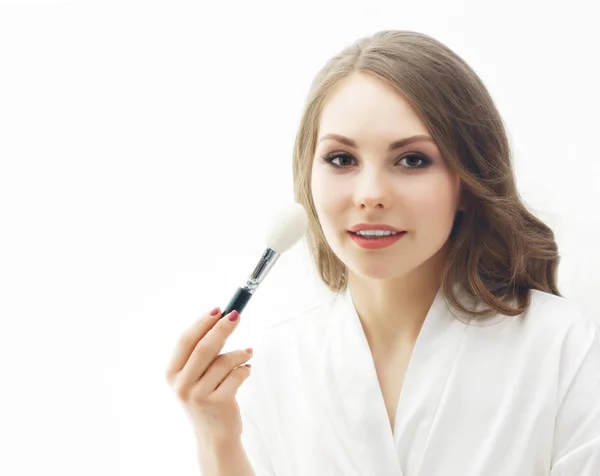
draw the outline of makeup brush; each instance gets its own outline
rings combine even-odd
[[[305,209],[299,204],[294,202],[281,208],[273,218],[266,237],[266,248],[254,270],[243,286],[239,287],[222,313],[222,318],[234,310],[241,313],[260,284],[264,279],[279,257],[283,253],[299,241],[306,232],[308,227],[308,218]]]

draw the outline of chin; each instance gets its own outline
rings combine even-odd
[[[357,259],[356,257],[344,261],[352,272],[357,275],[365,278],[381,280],[385,280],[397,278],[406,274],[417,266],[412,259],[410,263],[400,257],[393,259],[388,256],[386,259],[375,259],[371,256],[365,256]]]

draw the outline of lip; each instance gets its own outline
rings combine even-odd
[[[362,248],[372,250],[376,250],[388,247],[394,244],[407,234],[403,232],[397,235],[377,238],[367,238],[348,232],[349,237]]]
[[[386,224],[379,224],[361,223],[351,227],[348,231],[353,232],[364,230],[380,230],[396,232],[404,232],[407,230],[402,230]]]

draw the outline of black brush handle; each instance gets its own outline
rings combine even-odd
[[[243,288],[239,287],[234,295],[228,304],[223,312],[221,317],[224,317],[235,309],[241,315],[242,311],[246,306],[250,300],[252,296],[250,292]]]

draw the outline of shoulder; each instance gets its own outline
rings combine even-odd
[[[323,346],[321,339],[325,339],[327,335],[327,318],[336,303],[337,295],[323,298],[308,306],[299,308],[289,311],[279,320],[262,328],[259,334],[255,335],[252,347],[254,351],[251,361],[252,367],[250,378],[243,384],[238,393],[238,402],[247,412],[249,407],[254,407],[257,412],[259,407],[264,410],[264,406],[273,396],[291,386],[289,379],[294,380],[300,369],[306,367],[309,362],[308,356],[314,356],[317,349]]]
[[[331,293],[323,296],[304,307],[297,306],[289,310],[276,322],[263,327],[254,337],[253,347],[254,351],[251,363],[253,377],[255,385],[272,387],[280,385],[282,381],[279,376],[304,370],[314,365],[319,365],[321,357],[331,338],[331,326],[339,310],[341,294]]]
[[[598,345],[600,337],[600,324],[584,310],[582,306],[573,300],[537,290],[532,290],[530,307],[518,318],[525,328],[532,331],[532,335],[544,342],[552,342],[557,345],[563,355],[572,356],[580,351],[589,350],[592,345]]]
[[[259,352],[263,355],[271,354],[278,351],[288,349],[292,346],[296,347],[304,343],[314,341],[315,337],[324,334],[328,321],[328,317],[333,310],[339,296],[334,294],[325,296],[309,306],[298,308],[290,311],[278,321],[265,327],[257,338],[256,346]]]
[[[574,300],[538,290],[530,290],[530,302],[525,311],[516,316],[508,316],[497,313],[488,318],[480,319],[476,318],[468,320],[467,333],[478,341],[489,340],[493,342],[503,342],[515,352],[521,352],[529,358],[548,359],[551,354],[555,359],[565,352],[569,353],[571,347],[589,347],[599,330],[598,322],[584,310],[582,306]],[[514,300],[510,303],[516,305]]]
[[[526,311],[519,317],[523,319],[532,321],[532,324],[543,325],[559,328],[565,331],[574,327],[586,326],[591,325],[592,327],[599,325],[585,311],[580,304],[568,298],[557,296],[553,294],[538,290],[531,290],[531,300],[530,305]]]

